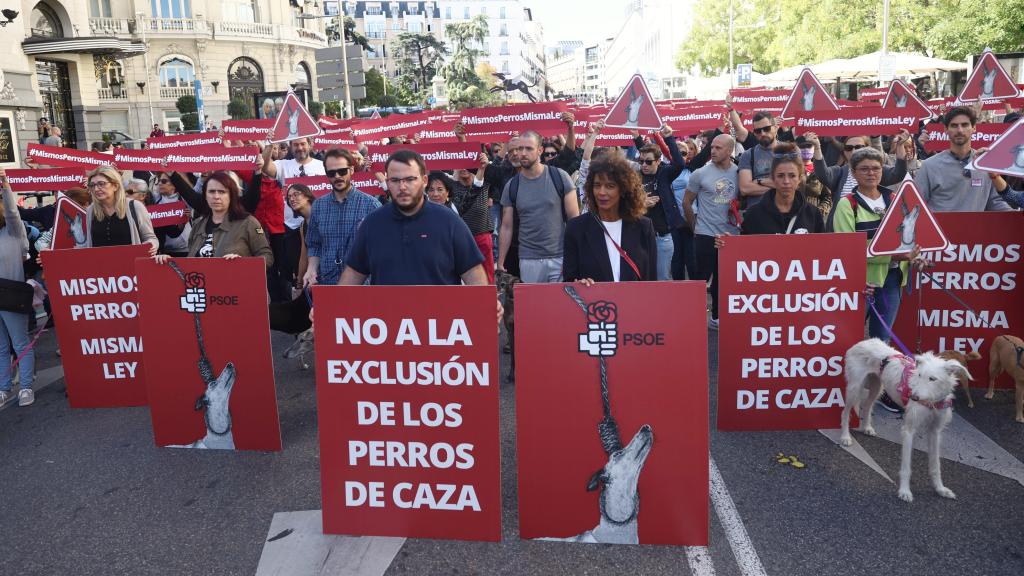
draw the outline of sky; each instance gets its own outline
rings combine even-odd
[[[561,40],[579,40],[589,45],[616,33],[616,26],[622,25],[622,16],[627,0],[524,0],[523,4],[532,9],[534,19],[542,24],[544,31],[544,44],[550,46]]]

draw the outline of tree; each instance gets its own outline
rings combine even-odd
[[[470,20],[446,25],[446,35],[452,46],[450,59],[440,69],[440,73],[445,80],[448,93],[449,108],[458,109],[483,105],[491,99],[491,95],[484,80],[476,72],[477,60],[486,53],[473,46],[482,44],[488,36],[489,28],[486,16],[479,15]]]
[[[345,33],[346,43],[350,42],[361,47],[364,50],[372,50],[368,38],[356,30],[356,21],[351,17],[345,15],[343,28]],[[338,22],[335,18],[326,28],[326,33],[331,44],[334,45],[341,43],[341,35],[338,30]]]
[[[228,104],[228,114],[232,119],[237,120],[252,119],[252,113],[251,104],[241,97],[233,97]]]
[[[429,33],[415,33],[405,32],[398,35],[392,47],[393,53],[400,71],[399,84],[406,86],[421,99],[427,95],[432,85],[432,81],[444,56],[449,53],[444,43]]]
[[[198,111],[195,97],[191,95],[186,95],[178,98],[175,105],[180,114],[180,119],[183,129],[187,131],[194,131],[199,129],[199,122]]]
[[[324,104],[318,101],[310,101],[307,108],[308,112],[315,118],[319,118],[323,114],[324,110]]]
[[[326,101],[324,105],[325,114],[337,118],[341,118],[341,103],[338,101]]]
[[[365,72],[365,85],[366,97],[360,101],[362,106],[380,106],[380,100],[385,94],[385,84],[388,80],[375,68],[371,68]]]

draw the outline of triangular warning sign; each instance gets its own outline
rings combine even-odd
[[[639,130],[659,130],[662,125],[662,120],[656,109],[654,100],[651,95],[642,76],[636,74],[630,80],[604,119],[606,127],[625,128]]]
[[[268,141],[273,143],[289,141],[297,138],[317,136],[322,133],[320,126],[305,108],[294,93],[289,91],[282,107],[276,118],[275,122],[270,131]]]
[[[380,114],[378,109],[375,109],[372,114],[371,113],[370,119],[378,119],[378,120],[382,118]]]
[[[976,157],[973,163],[973,167],[978,169],[996,173],[1024,177],[1024,118],[1022,118],[1002,134],[989,148],[983,155]]]
[[[86,227],[85,223],[88,216],[87,211],[61,192],[56,203],[54,224],[52,230],[51,249],[68,249],[86,246]]]
[[[995,56],[990,49],[986,49],[976,64],[957,100],[964,102],[973,102],[979,100],[994,100],[1017,97],[1019,93],[1017,86]]]
[[[944,250],[949,243],[920,194],[914,182],[908,177],[901,184],[882,220],[868,248],[869,256],[909,254],[915,245],[923,252]]]
[[[930,119],[933,115],[932,111],[922,99],[917,95],[915,90],[906,84],[902,80],[896,79],[890,84],[888,91],[882,104],[882,109],[895,109],[914,114],[917,119]]]
[[[781,114],[781,118],[795,118],[800,112],[815,112],[840,109],[838,104],[810,69],[806,66],[801,72],[799,77]]]

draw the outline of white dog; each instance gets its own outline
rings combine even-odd
[[[883,390],[895,401],[905,408],[902,430],[902,455],[898,496],[905,501],[911,502],[913,498],[910,488],[911,464],[914,436],[918,429],[927,430],[929,435],[928,460],[932,484],[938,495],[953,499],[956,495],[942,484],[940,465],[941,435],[943,429],[952,419],[952,398],[958,375],[971,379],[969,371],[957,361],[941,359],[930,352],[916,356],[916,360],[903,355],[878,339],[869,339],[858,343],[849,349],[845,357],[844,375],[847,381],[847,396],[841,419],[841,443],[846,447],[852,444],[849,428],[850,409],[854,408],[862,419],[861,432],[874,437],[875,431],[872,425],[872,406]]]
[[[901,207],[904,215],[901,223],[898,227],[901,243],[897,250],[904,251],[912,251],[916,243],[916,222],[920,214],[920,205],[915,206],[913,209],[908,211],[904,202]]]
[[[208,384],[206,391],[196,402],[196,410],[205,410],[204,418],[207,430],[206,435],[202,438],[188,445],[172,445],[167,447],[207,449],[224,449],[235,450],[233,439],[231,415],[229,409],[230,395],[235,382],[236,372],[233,363],[229,362],[219,376]]]
[[[803,92],[802,101],[803,111],[813,111],[814,107],[814,99],[817,87],[814,85],[809,86],[805,83],[801,83]]]
[[[284,359],[291,359],[298,358],[300,361],[300,365],[303,370],[307,370],[309,366],[305,359],[305,355],[313,352],[315,347],[314,332],[312,327],[296,335],[295,341],[287,348],[283,354]]]

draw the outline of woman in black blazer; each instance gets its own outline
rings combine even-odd
[[[636,281],[655,281],[657,272],[656,260],[657,256],[655,233],[651,221],[642,215],[646,212],[644,201],[645,195],[640,178],[625,160],[616,156],[609,156],[592,163],[584,187],[588,212],[568,221],[565,229],[563,269],[563,279],[567,282],[578,281],[589,286],[595,282]]]

